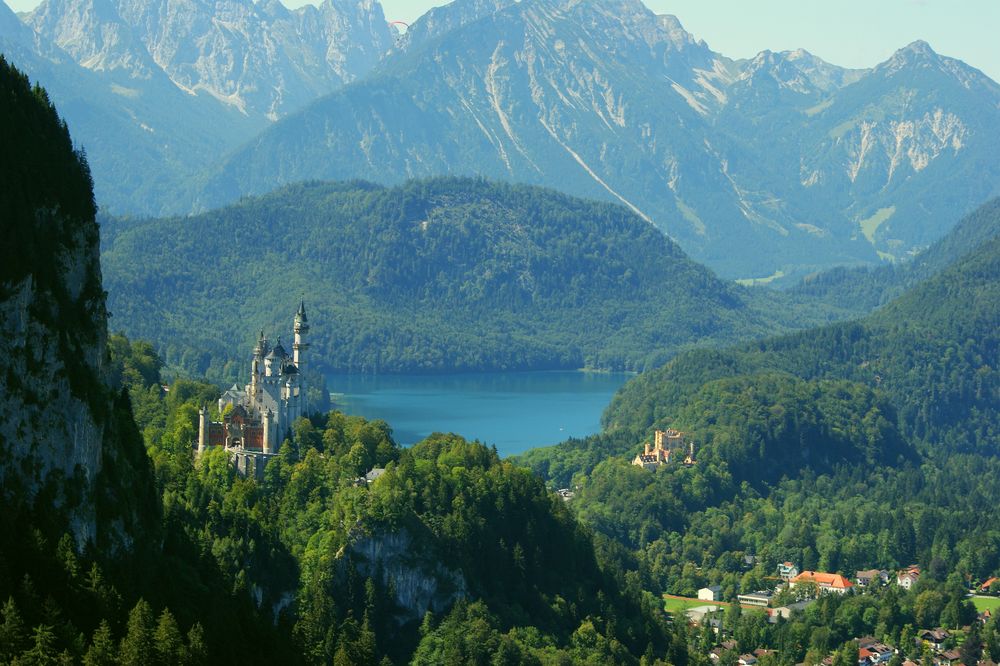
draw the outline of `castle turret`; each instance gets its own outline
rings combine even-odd
[[[305,366],[306,362],[305,353],[311,346],[306,341],[306,337],[310,329],[307,318],[303,300],[294,318],[293,362],[298,371],[299,389],[299,399],[298,410],[300,414],[306,413],[305,394]]]
[[[272,410],[268,409],[264,411],[262,420],[263,438],[262,450],[264,454],[268,454],[272,453],[272,449],[273,443],[272,439],[273,421],[273,415]]]
[[[203,406],[199,411],[199,419],[198,452],[199,457],[204,452],[205,448],[208,444],[209,434],[209,430],[208,415],[206,410]]]

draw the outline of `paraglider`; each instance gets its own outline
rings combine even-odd
[[[399,47],[403,38],[409,29],[409,24],[405,22],[396,20],[398,21],[388,21],[390,28],[395,34],[395,38],[396,46]],[[399,29],[401,25],[402,29]]]

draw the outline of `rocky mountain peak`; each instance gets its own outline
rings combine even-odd
[[[879,65],[877,69],[886,74],[891,74],[903,69],[918,67],[938,66],[942,60],[926,41],[917,40],[898,50],[886,61]]]
[[[409,50],[472,22],[494,14],[517,2],[517,0],[455,0],[449,4],[432,8],[416,20],[408,29],[398,45],[400,50]]]
[[[708,48],[704,41],[695,39],[693,35],[685,30],[679,19],[673,15],[658,15],[657,22],[660,28],[677,51],[682,51],[690,47],[695,47]]]
[[[33,30],[50,40],[65,51],[82,66],[94,71],[114,71],[126,73],[130,78],[151,79],[157,67],[141,42],[134,33],[131,25],[121,14],[115,0],[44,0],[39,6],[26,16],[26,22]]]
[[[252,117],[276,119],[369,72],[393,44],[390,31],[378,0],[325,0],[319,7],[307,6],[292,12],[276,0],[46,0],[26,18],[35,30],[67,51],[80,65],[96,71],[126,71],[133,79],[164,75],[177,87],[192,94],[204,93]]]
[[[926,41],[917,40],[898,50],[887,60],[876,67],[873,71],[886,79],[905,73],[911,73],[919,71],[938,72],[949,78],[967,90],[975,90],[990,96],[1000,103],[1000,86],[979,70],[959,60],[938,54]]]

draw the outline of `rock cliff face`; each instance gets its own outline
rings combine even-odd
[[[139,457],[127,453],[113,391],[107,384],[104,362],[106,355],[106,314],[99,262],[99,237],[89,171],[84,158],[74,151],[68,132],[41,89],[32,90],[26,77],[0,59],[0,145],[4,145],[4,159],[0,160],[0,216],[4,221],[4,241],[0,245],[0,484],[5,510],[39,512],[47,523],[68,524],[80,545],[114,535],[97,533],[101,524],[119,534],[136,520],[133,501],[107,514],[107,500],[122,499],[132,491],[123,479],[148,475],[148,463],[138,441]],[[139,490],[131,495],[137,499],[146,495]],[[107,466],[115,468],[109,479]]]
[[[326,0],[318,7],[308,5],[291,12],[278,0],[256,3],[246,0],[67,0],[46,0],[26,18],[29,25],[69,53],[80,65],[95,71],[120,71],[137,80],[147,80],[164,73],[174,85],[192,94],[204,92],[250,116],[264,116],[272,121],[324,94],[369,72],[392,45],[392,36],[377,0]]]
[[[377,534],[358,539],[352,543],[350,550],[354,564],[362,575],[371,576],[381,573],[381,583],[387,585],[391,582],[396,595],[396,603],[407,612],[404,617],[397,618],[401,624],[414,620],[420,620],[428,610],[437,613],[445,613],[457,600],[467,596],[466,582],[461,572],[450,570],[438,562],[431,561],[425,553],[412,549],[413,539],[405,529],[395,532]]]

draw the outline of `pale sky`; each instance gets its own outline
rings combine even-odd
[[[734,58],[750,57],[765,49],[777,51],[803,48],[834,64],[847,67],[870,67],[886,59],[897,49],[917,39],[927,40],[938,53],[958,58],[1000,80],[1000,0],[644,0],[656,13],[674,13],[695,37],[706,41],[713,50]],[[387,19],[412,22],[430,7],[446,4],[443,0],[381,0]],[[38,0],[5,0],[16,11],[28,10],[38,4]],[[290,7],[305,5],[305,0],[282,0]]]

